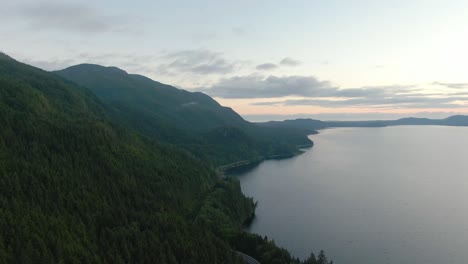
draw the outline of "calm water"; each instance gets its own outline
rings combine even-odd
[[[292,159],[264,162],[254,169],[239,176],[244,193],[258,200],[257,217],[251,227],[251,231],[273,238],[278,244],[288,249],[295,255],[302,258],[307,256],[311,250],[323,249],[338,264],[422,263],[448,263],[467,264],[468,258],[468,128],[428,126],[404,126],[384,128],[346,128],[324,130],[318,135],[311,136],[316,145],[304,154]]]

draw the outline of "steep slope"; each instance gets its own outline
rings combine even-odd
[[[162,123],[181,129],[185,129],[206,131],[221,126],[227,126],[231,125],[240,126],[244,126],[248,123],[230,108],[223,107],[210,97],[202,93],[194,93],[183,90],[157,82],[140,75],[129,74],[122,70],[114,67],[105,67],[97,65],[87,64],[81,64],[56,72],[58,75],[91,89],[99,98],[119,108],[123,108],[127,107],[149,116]]]
[[[91,92],[44,71],[17,62],[5,55],[0,54],[0,166],[0,263],[239,263],[226,240],[227,235],[240,232],[241,223],[252,215],[254,203],[242,195],[238,182],[220,179],[214,172],[183,151],[147,140],[133,132],[110,123],[107,118],[109,111]]]
[[[183,147],[213,165],[217,166],[242,160],[259,160],[273,156],[280,155],[288,156],[297,153],[297,145],[312,144],[303,130],[269,128],[261,127],[246,121],[231,109],[220,105],[210,97],[202,93],[190,92],[157,82],[140,75],[129,74],[124,71],[114,67],[105,67],[97,65],[81,64],[54,73],[60,76],[92,90],[100,99],[113,106],[115,113],[112,117],[119,122],[124,123],[148,137],[165,141]]]

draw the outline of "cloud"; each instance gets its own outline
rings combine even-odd
[[[280,61],[280,65],[285,66],[297,66],[301,64],[301,62],[297,60],[287,57],[285,58]]]
[[[351,107],[362,107],[366,108],[371,107],[375,109],[382,108],[390,108],[394,109],[403,108],[436,108],[440,109],[447,108],[455,108],[466,107],[468,103],[468,97],[458,97],[454,96],[438,97],[429,97],[421,94],[411,95],[402,95],[396,94],[390,97],[371,97],[373,96],[358,98],[347,98],[343,99],[333,98],[313,98],[295,99],[281,100],[283,101],[258,102],[252,103],[252,105],[265,106],[271,105],[272,106],[314,106],[330,108]]]
[[[275,69],[279,67],[279,66],[283,66],[290,67],[297,66],[301,64],[301,62],[288,57],[287,57],[283,59],[277,64],[269,62],[257,65],[256,68],[257,70],[266,71]]]
[[[95,9],[82,4],[74,3],[68,3],[64,1],[62,2],[37,2],[24,4],[14,8],[10,17],[17,17],[27,24],[30,28],[35,30],[50,29],[65,31],[70,31],[84,33],[91,33],[120,32],[128,30],[125,25],[129,18],[122,15],[115,16],[104,14]]]
[[[232,72],[236,67],[237,63],[226,60],[221,53],[201,49],[203,50],[187,50],[171,53],[164,56],[161,59],[166,62],[162,64],[158,67],[158,71],[163,74],[174,75],[180,73],[189,73],[206,75],[207,74],[224,74]]]
[[[250,75],[246,76],[239,76],[222,79],[211,87],[206,88],[199,89],[213,96],[227,98],[273,98],[291,96],[314,97],[378,97],[389,96],[399,92],[407,92],[411,90],[411,86],[397,86],[366,87],[347,89],[340,89],[327,81],[321,81],[313,76],[287,76],[283,77],[271,76],[265,77],[261,75]]]
[[[453,103],[456,101],[468,101],[467,97],[460,98],[448,97],[433,98],[424,96],[416,97],[395,96],[388,98],[358,98],[342,100],[318,99],[300,99],[286,100],[279,102],[270,102],[270,105],[302,106],[316,106],[332,108],[337,107],[354,107],[393,108],[458,108],[462,105]],[[255,103],[253,105],[268,105],[268,102],[263,102],[261,104]]]
[[[447,93],[446,91],[435,91],[428,93],[423,86],[417,85],[404,85],[374,86],[342,89],[336,86],[327,81],[322,81],[312,76],[287,76],[283,77],[271,76],[266,77],[259,75],[251,75],[249,76],[241,76],[222,79],[209,88],[200,89],[204,92],[215,97],[235,99],[274,98],[278,99],[293,96],[302,98],[298,99],[290,99],[255,102],[251,105],[264,106],[270,105],[275,106],[315,106],[331,108],[342,107],[360,107],[387,108],[455,108],[468,107],[468,92]]]
[[[443,86],[450,88],[457,89],[461,89],[468,88],[468,83],[451,83],[437,82],[433,82],[434,85],[438,85]]]
[[[258,70],[270,70],[278,68],[279,66],[292,67],[300,65],[302,63],[299,61],[288,57],[284,57],[278,64],[270,63],[265,63],[257,65],[256,68]]]
[[[220,81],[209,88],[201,88],[200,90],[216,97],[231,98],[270,98],[283,97],[291,95],[302,96],[317,96],[327,94],[337,89],[328,82],[318,80],[314,77],[296,76],[280,77],[272,76],[266,77],[258,75],[251,75],[247,76],[241,76],[221,79]]]
[[[262,63],[264,64],[260,64],[256,66],[256,69],[259,70],[270,70],[274,69],[278,67],[276,64],[272,63]]]

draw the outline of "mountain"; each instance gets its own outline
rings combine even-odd
[[[240,126],[249,124],[230,108],[223,107],[210,97],[202,93],[195,92],[193,93],[154,81],[141,75],[129,74],[122,70],[115,67],[105,67],[97,65],[87,64],[81,64],[56,72],[56,74],[90,89],[102,100],[114,106],[123,112],[129,109],[136,111],[145,118],[150,118],[155,120],[159,123],[173,126],[174,128],[204,131],[212,129],[220,126],[233,124]]]
[[[292,257],[286,250],[279,248],[271,240],[242,231],[242,225],[253,218],[255,206],[252,199],[243,196],[238,180],[222,177],[188,152],[174,146],[154,141],[116,121],[112,107],[101,101],[89,90],[48,72],[20,63],[0,52],[0,177],[0,263],[210,263],[244,263],[235,252],[241,250],[253,256],[264,263],[318,263],[313,256],[304,262]],[[240,130],[217,128],[216,136],[224,135],[234,141],[245,136]]]
[[[441,125],[454,126],[468,126],[468,116],[460,115],[455,115],[439,121]]]
[[[113,113],[108,114],[117,122],[122,123],[148,137],[177,145],[188,150],[196,156],[213,165],[218,166],[243,160],[255,161],[278,155],[286,156],[295,155],[298,151],[297,145],[310,145],[311,141],[307,137],[307,133],[301,130],[262,127],[245,120],[230,108],[223,107],[210,97],[202,93],[196,92],[190,92],[157,82],[140,75],[130,74],[115,67],[107,67],[89,64],[81,64],[54,73],[91,90],[102,100],[113,108]]]
[[[254,206],[253,201],[243,196],[238,182],[221,178],[213,171],[185,151],[149,140],[126,128],[113,123],[107,118],[108,108],[91,91],[73,84],[53,74],[17,62],[4,55],[0,55],[0,188],[0,263],[241,263],[231,249],[226,237],[241,233],[241,224],[253,214]]]

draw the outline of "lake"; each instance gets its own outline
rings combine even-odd
[[[337,264],[378,264],[389,263],[410,264],[449,263],[468,264],[468,127],[418,126],[400,126],[382,128],[340,128],[323,130],[317,135],[310,136],[316,145],[299,156],[284,160],[269,160],[249,171],[238,175],[244,193],[259,202],[255,219],[250,227],[250,231],[274,239],[277,244],[288,249],[293,254],[301,258],[308,256],[312,250],[317,253],[321,248]]]

